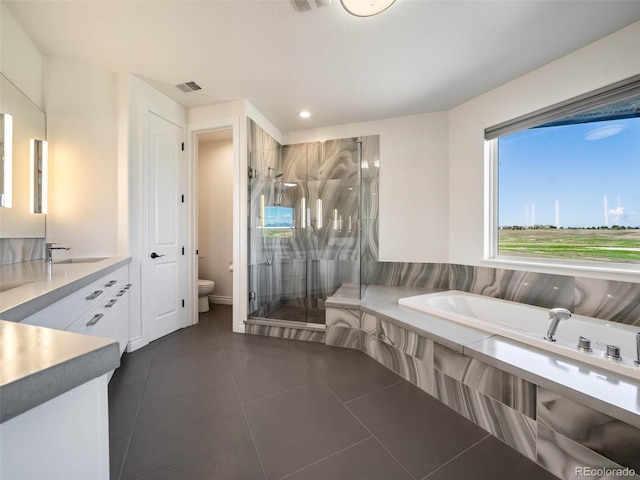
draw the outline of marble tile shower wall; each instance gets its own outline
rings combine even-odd
[[[379,140],[377,136],[282,146],[249,119],[248,145],[250,166],[255,173],[250,180],[249,211],[249,289],[257,295],[250,303],[251,316],[264,317],[280,305],[314,308],[324,308],[324,300],[345,283],[360,284],[360,246],[359,233],[361,202],[361,175],[369,179],[367,189],[374,197],[377,191],[377,181]],[[291,237],[263,237],[259,228],[261,205],[293,207],[295,228]],[[364,207],[371,225],[373,215],[377,216],[377,206],[367,201]]]
[[[363,262],[363,277],[368,285],[405,286],[412,287],[454,289],[546,308],[564,307],[577,314],[636,326],[640,326],[640,283],[625,282],[492,268],[450,264],[383,262]]]
[[[261,196],[265,194],[265,204],[274,204],[276,192],[274,191],[275,173],[279,171],[281,163],[281,152],[280,145],[262,129],[252,121],[248,119],[248,134],[247,139],[248,147],[249,165],[255,173],[249,180],[248,256],[249,272],[249,290],[256,293],[256,298],[250,302],[249,310],[253,315],[264,316],[277,305],[280,297],[280,290],[279,279],[281,275],[281,265],[274,260],[280,239],[265,239],[253,233],[258,231]]]
[[[34,260],[43,259],[44,244],[45,238],[2,238],[0,241],[0,265],[5,265]]]

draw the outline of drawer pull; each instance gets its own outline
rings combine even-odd
[[[93,292],[93,293],[86,297],[86,300],[93,300],[95,299],[103,293],[103,291],[101,290],[97,290]]]
[[[113,280],[109,281],[109,282],[105,284],[105,287],[111,287],[117,283],[117,280]]]
[[[129,289],[132,287],[132,284],[126,284],[124,287],[124,289],[128,290]]]
[[[117,299],[112,299],[104,306],[107,308],[109,308],[113,306],[117,301]]]
[[[118,297],[119,297],[123,296],[126,292],[126,290],[121,290],[115,295]]]
[[[98,323],[103,316],[103,314],[97,314],[93,316],[93,317],[90,321],[86,323],[86,326],[93,326]]]

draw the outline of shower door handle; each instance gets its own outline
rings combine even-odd
[[[155,252],[152,252],[150,256],[153,260],[154,259],[165,256],[163,253],[163,255],[159,255]]]

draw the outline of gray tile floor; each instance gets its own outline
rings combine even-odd
[[[218,479],[357,480],[449,479],[534,480],[555,479],[547,472],[361,352],[305,342],[236,334],[231,333],[231,307],[216,304],[209,313],[201,314],[199,324],[167,336],[135,352],[125,355],[109,386],[111,479],[182,480]]]

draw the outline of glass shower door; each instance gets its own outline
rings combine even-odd
[[[249,128],[249,214],[248,229],[249,287],[249,317],[309,325],[325,323],[325,300],[336,292],[341,286],[348,285],[359,291],[360,277],[360,194],[361,142],[356,138],[282,146],[250,121]]]

